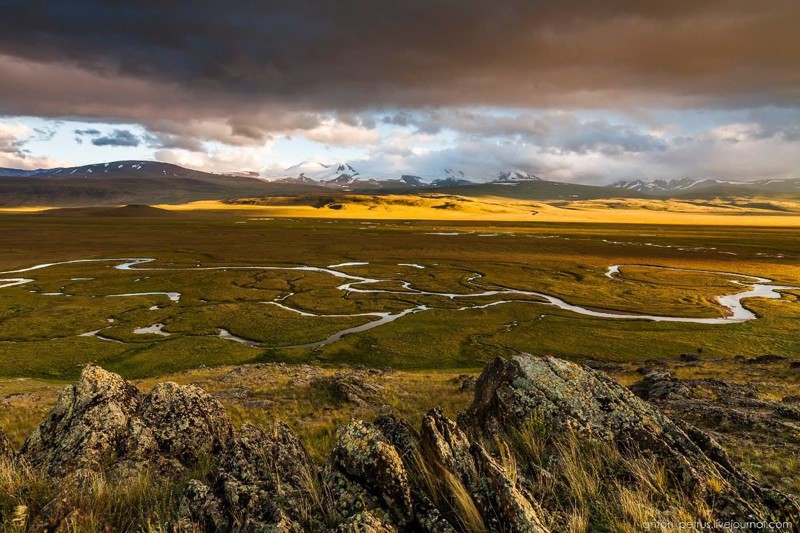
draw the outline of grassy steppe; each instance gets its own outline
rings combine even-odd
[[[321,365],[353,364],[410,369],[477,369],[493,356],[522,351],[579,359],[636,360],[699,351],[714,357],[800,352],[800,291],[788,291],[781,300],[752,299],[745,303],[760,319],[740,324],[715,325],[599,319],[536,303],[537,298],[517,296],[514,303],[462,310],[467,305],[485,305],[499,298],[450,299],[416,294],[346,294],[336,288],[343,280],[318,272],[257,270],[173,271],[115,270],[112,263],[79,263],[0,277],[34,277],[30,284],[0,289],[0,376],[72,380],[84,364],[92,361],[132,379],[155,376],[190,368],[251,362],[303,362]],[[38,263],[89,258],[153,257],[160,268],[324,265],[363,260],[370,265],[342,267],[348,273],[394,280],[373,288],[399,290],[401,279],[422,290],[465,293],[509,287],[542,292],[585,307],[616,312],[695,317],[720,317],[725,311],[713,297],[743,291],[729,276],[624,266],[621,280],[604,276],[611,264],[668,266],[766,276],[783,285],[800,285],[800,239],[795,229],[775,227],[562,224],[534,222],[339,220],[255,217],[251,211],[184,211],[167,216],[124,216],[66,213],[0,214],[0,270],[22,269]],[[372,312],[395,312],[422,304],[432,308],[318,348],[279,348],[321,340],[339,330],[369,322],[376,317],[307,317],[262,302],[292,294],[283,303],[308,313],[349,315]],[[112,294],[181,291],[180,303],[170,302],[165,296],[107,297]],[[214,337],[221,328],[265,346],[256,348]],[[170,336],[133,334],[134,329],[161,323]],[[99,329],[114,342],[79,335]],[[423,269],[399,264],[420,264]]]

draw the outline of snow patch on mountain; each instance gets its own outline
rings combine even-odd
[[[534,174],[528,172],[516,170],[509,170],[511,171],[500,172],[493,181],[495,183],[513,183],[522,182],[543,181],[542,179]]]

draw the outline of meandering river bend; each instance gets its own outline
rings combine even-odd
[[[509,303],[524,303],[553,306],[580,315],[617,320],[637,320],[720,325],[738,323],[758,319],[756,315],[744,306],[743,301],[749,298],[782,298],[781,291],[800,289],[794,286],[774,285],[772,279],[730,272],[679,268],[648,265],[610,265],[604,276],[615,280],[624,278],[623,269],[630,267],[702,273],[722,276],[746,289],[733,294],[717,295],[717,303],[726,310],[726,317],[705,318],[624,313],[596,310],[569,303],[557,297],[541,292],[509,288],[486,290],[476,286],[476,291],[464,293],[433,292],[415,288],[411,282],[400,279],[381,279],[355,275],[345,271],[348,267],[367,266],[368,262],[352,262],[321,266],[300,265],[292,266],[229,266],[166,268],[152,266],[156,258],[107,258],[102,259],[84,259],[40,264],[25,268],[0,272],[0,275],[18,275],[63,265],[82,263],[115,263],[114,268],[118,270],[157,271],[219,271],[242,270],[275,271],[307,271],[321,273],[344,280],[336,289],[345,293],[421,295],[443,298],[449,300],[464,300],[465,305],[454,310],[482,309]],[[292,293],[262,303],[304,316],[333,318],[370,317],[376,318],[362,325],[344,329],[316,342],[290,346],[266,346],[254,341],[240,338],[223,329],[219,331],[219,337],[256,348],[314,348],[334,342],[349,334],[376,328],[410,314],[424,312],[436,307],[423,305],[412,306],[397,312],[371,312],[352,314],[315,314],[292,307],[285,303]],[[174,303],[180,302],[180,292],[142,292],[106,295],[107,297],[162,296]],[[0,289],[23,286],[36,280],[28,277],[0,278]],[[135,333],[169,336],[162,323],[136,328]],[[399,281],[401,290],[373,288],[375,285]],[[102,329],[81,334],[109,341],[114,339],[101,336]],[[475,304],[469,302],[477,298],[497,298],[489,303]],[[418,264],[401,263],[397,266],[421,269],[426,267]],[[533,297],[537,300],[507,299],[511,296]],[[477,274],[468,279],[468,283],[475,283],[482,275]]]

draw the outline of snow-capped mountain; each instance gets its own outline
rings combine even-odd
[[[400,180],[403,183],[409,186],[418,187],[426,185],[422,178],[418,176],[410,175],[401,175]]]
[[[332,183],[340,185],[345,185],[351,183],[359,173],[353,166],[346,162],[342,162],[334,164],[329,164],[313,161],[305,161],[280,172],[274,173],[270,176],[274,181],[278,181],[286,183],[292,182],[297,183]]]
[[[94,177],[103,176],[107,177],[122,176],[127,176],[138,173],[147,174],[160,174],[166,176],[180,176],[187,172],[196,172],[174,165],[152,161],[119,161],[71,167],[65,167],[31,170],[0,168],[0,177],[45,178],[70,177]]]
[[[712,179],[696,179],[687,177],[678,179],[640,179],[629,181],[620,181],[612,184],[613,187],[621,188],[638,192],[649,193],[655,193],[676,192],[696,187],[702,184],[712,185],[722,183]],[[724,182],[727,183],[737,183],[735,182]]]
[[[797,194],[800,189],[800,179],[768,179],[753,181],[722,180],[707,178],[700,179],[687,177],[676,179],[640,179],[613,183],[611,187],[624,189],[628,191],[663,197],[673,195],[685,196],[697,194],[707,196],[711,194],[728,195],[733,194],[752,195],[765,194],[792,193]]]
[[[437,187],[450,187],[474,184],[474,181],[462,170],[450,168],[445,168],[443,177],[434,179],[430,182],[430,186]]]
[[[512,183],[519,182],[544,181],[534,174],[522,171],[513,170],[511,171],[500,172],[493,181],[495,183]]]
[[[431,186],[438,187],[449,187],[465,185],[470,185],[474,183],[470,180],[453,177],[445,177],[447,178],[434,179],[430,184]]]
[[[455,168],[444,168],[438,176],[434,175],[426,179],[416,175],[404,174],[397,178],[366,176],[357,170],[352,164],[345,162],[330,164],[318,162],[304,162],[281,171],[265,173],[264,177],[275,182],[301,184],[312,184],[337,187],[356,188],[429,187],[450,187],[471,185],[481,183],[515,183],[544,181],[533,173],[517,170],[497,172],[492,180],[482,176],[475,179],[463,170]]]

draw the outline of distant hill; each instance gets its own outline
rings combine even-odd
[[[269,183],[263,180],[239,176],[230,176],[201,172],[166,163],[143,161],[120,161],[77,167],[23,171],[15,169],[0,169],[0,206],[84,206],[146,204],[178,204],[197,200],[224,199],[257,195],[288,194],[309,190],[307,185],[300,189],[294,184]]]
[[[443,193],[458,194],[465,196],[494,196],[522,200],[559,200],[568,201],[615,198],[642,198],[647,196],[639,192],[606,186],[596,186],[543,180],[535,177],[535,179],[505,180],[498,180],[493,182],[463,186],[455,185],[442,187],[438,190]]]
[[[167,218],[180,216],[179,212],[171,211],[150,206],[134,204],[117,207],[81,207],[61,208],[51,209],[37,213],[41,216],[92,217],[92,216],[103,217],[157,218]]]

